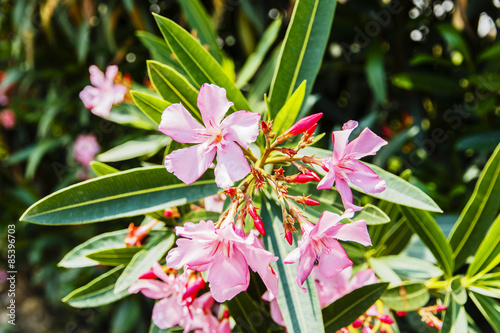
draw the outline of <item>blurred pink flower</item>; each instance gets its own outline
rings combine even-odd
[[[124,97],[127,92],[127,88],[123,85],[119,84],[114,84],[114,79],[118,71],[118,67],[115,65],[107,67],[105,75],[97,66],[93,65],[89,67],[91,85],[87,86],[81,91],[79,95],[86,108],[90,109],[92,113],[102,117],[108,117],[113,104],[117,104],[123,101]]]
[[[374,171],[364,164],[357,160],[368,155],[374,155],[382,146],[388,143],[366,127],[357,138],[348,143],[350,133],[359,125],[356,121],[351,120],[344,124],[341,131],[334,131],[332,135],[333,147],[333,153],[332,157],[323,159],[323,166],[328,172],[318,185],[316,189],[328,189],[333,187],[334,183],[337,190],[341,196],[345,209],[350,209],[357,211],[363,208],[353,204],[353,197],[348,182],[357,186],[367,193],[379,193],[385,190],[386,186],[385,181],[381,179]]]
[[[265,301],[271,302],[270,303],[270,313],[272,318],[277,324],[282,326],[285,327],[286,325],[283,318],[282,313],[279,307],[277,299],[271,292],[267,291],[260,297]]]
[[[336,300],[356,289],[357,289],[366,285],[377,283],[379,280],[372,269],[366,269],[357,273],[357,274],[352,277],[352,267],[348,267],[332,278],[325,278],[320,272],[316,265],[312,271],[318,293],[318,297],[322,308],[327,306]]]
[[[354,241],[366,246],[371,245],[370,237],[367,230],[365,221],[358,221],[344,224],[340,224],[341,219],[352,217],[352,212],[347,212],[341,216],[337,214],[325,211],[321,216],[317,224],[315,225],[308,221],[302,221],[301,226],[303,234],[301,239],[298,243],[298,247],[288,254],[284,261],[285,263],[290,264],[300,260],[297,269],[297,283],[305,291],[302,285],[311,272],[316,261],[318,261],[318,268],[320,273],[327,278],[332,278],[346,268],[352,265],[352,262],[341,245],[337,240],[350,241]]]
[[[16,116],[14,112],[12,110],[8,109],[4,109],[4,110],[0,112],[0,124],[6,129],[11,129],[15,126],[16,122]]]
[[[198,271],[208,271],[207,279],[210,284],[211,293],[216,301],[221,302],[231,299],[237,294],[248,288],[250,277],[248,266],[260,275],[266,286],[276,296],[278,292],[277,278],[269,263],[278,259],[270,252],[265,250],[256,236],[252,232],[246,237],[242,237],[242,231],[235,228],[232,222],[226,224],[216,228],[212,221],[201,221],[197,224],[186,222],[183,227],[176,227],[176,234],[185,237],[177,240],[177,247],[169,251],[167,258],[167,264],[176,269],[184,267]]]
[[[224,201],[225,203],[226,195],[222,193],[221,194],[217,194],[209,196],[204,199],[204,203],[205,209],[206,211],[210,211],[220,213],[223,211]]]
[[[75,159],[85,167],[89,166],[91,161],[93,160],[100,149],[96,136],[92,134],[80,134],[77,138],[73,145]]]
[[[220,188],[225,188],[233,185],[235,181],[239,180],[252,171],[241,148],[248,148],[257,138],[259,131],[260,114],[247,111],[237,111],[223,119],[228,110],[234,103],[227,101],[225,89],[211,84],[203,84],[198,95],[197,104],[201,114],[204,125],[203,127],[180,103],[172,104],[164,110],[158,130],[169,136],[174,140],[181,143],[196,143],[196,145],[174,151],[165,157],[165,166],[168,171],[173,173],[186,184],[190,184],[197,180],[210,166],[217,152],[217,164],[215,168],[215,181]]]

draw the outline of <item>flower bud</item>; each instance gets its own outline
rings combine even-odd
[[[292,245],[293,241],[293,236],[291,231],[287,230],[286,232],[285,230],[285,238],[290,245]]]
[[[307,130],[306,133],[308,136],[312,136],[317,127],[317,123],[316,123]]]
[[[195,298],[199,291],[205,288],[205,282],[201,275],[195,275],[195,277],[194,278],[190,278],[188,283],[187,288],[181,300],[185,300],[190,297]]]
[[[265,230],[262,219],[260,217],[257,213],[256,211],[256,207],[252,204],[250,204],[248,211],[252,218],[253,219],[255,228],[263,235],[265,235]]]
[[[133,222],[129,224],[129,231],[124,240],[124,242],[127,247],[136,246],[141,246],[141,241],[148,235],[150,231],[158,221],[159,220],[153,220],[148,223],[144,225],[138,226],[140,227],[135,227]]]
[[[284,179],[288,182],[291,182],[303,184],[307,183],[316,179],[316,177],[312,175],[306,174],[297,174],[297,175],[286,177],[286,179]]]
[[[317,113],[303,118],[296,122],[285,134],[290,137],[290,136],[294,136],[302,133],[307,131],[312,127],[317,124],[317,123],[322,116],[324,114],[320,113]]]
[[[361,327],[363,323],[363,322],[364,321],[359,318],[357,319],[352,323],[352,327],[356,329],[357,329]]]
[[[389,315],[385,314],[380,314],[377,316],[380,321],[387,324],[393,324],[394,322],[393,320]]]
[[[405,316],[407,313],[407,311],[396,311],[396,314],[401,317]]]
[[[320,180],[321,182],[321,179],[317,173],[311,170],[307,169],[305,171],[306,174],[311,176],[314,177],[314,180],[319,182]]]

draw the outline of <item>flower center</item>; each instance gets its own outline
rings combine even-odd
[[[217,132],[213,134],[215,134],[215,139],[214,137],[213,143],[218,143],[222,140],[223,136],[222,132],[220,131]]]

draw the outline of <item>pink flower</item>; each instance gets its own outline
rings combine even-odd
[[[260,114],[246,111],[237,111],[223,119],[228,110],[234,103],[227,101],[225,89],[209,84],[205,84],[201,87],[198,97],[197,104],[202,116],[204,126],[194,119],[188,111],[179,103],[170,105],[163,113],[161,122],[158,128],[161,132],[169,136],[174,140],[181,143],[196,143],[196,145],[174,151],[165,157],[165,166],[168,171],[173,173],[186,184],[190,184],[197,180],[210,166],[217,152],[217,165],[215,169],[215,181],[220,188],[225,188],[233,185],[235,181],[239,180],[250,173],[251,169],[241,148],[249,148],[250,144],[256,140],[259,132],[259,126]]]
[[[221,193],[222,194],[217,194],[209,196],[204,199],[204,203],[205,209],[206,211],[210,211],[220,213],[223,211],[224,204],[226,197],[226,195]]]
[[[283,318],[282,313],[279,307],[277,299],[271,292],[267,291],[260,297],[265,301],[271,302],[270,303],[270,313],[272,318],[277,324],[282,326],[285,327],[286,325]]]
[[[318,261],[318,268],[320,273],[327,278],[332,278],[346,268],[352,265],[352,262],[341,245],[338,240],[358,242],[365,246],[371,245],[370,237],[367,230],[365,221],[358,221],[344,224],[340,224],[340,219],[352,217],[352,211],[341,216],[337,214],[325,211],[321,216],[317,224],[315,225],[306,220],[301,223],[301,227],[303,234],[301,239],[298,243],[298,247],[288,254],[284,261],[287,264],[293,263],[299,260],[297,268],[297,282],[300,287],[310,274],[316,261]]]
[[[85,135],[87,134],[80,134],[77,138],[73,145],[75,159],[85,167],[89,166],[91,161],[94,160],[96,154],[99,152],[100,148],[95,135],[91,134]]]
[[[79,95],[86,108],[90,109],[93,114],[103,117],[108,117],[113,104],[122,102],[127,91],[127,89],[124,85],[118,84],[114,84],[114,79],[118,71],[118,67],[115,65],[107,67],[106,74],[99,70],[97,66],[93,65],[89,67],[91,85],[87,86],[81,91]]]
[[[8,109],[4,109],[4,110],[0,112],[0,123],[4,128],[8,130],[13,128],[15,126],[16,122],[16,116],[14,112],[12,110]]]
[[[351,279],[352,273],[352,267],[348,267],[332,278],[326,278],[321,274],[316,265],[312,272],[315,282],[321,307],[325,307],[338,299],[354,290],[367,285],[379,282],[379,280],[372,269],[366,269],[359,272]]]
[[[267,288],[277,296],[278,290],[278,280],[269,263],[278,259],[273,254],[265,250],[256,236],[252,232],[246,237],[242,237],[242,231],[234,229],[234,223],[231,222],[217,228],[212,221],[201,221],[197,224],[186,222],[183,227],[176,227],[176,234],[185,237],[177,240],[177,247],[171,250],[167,256],[167,264],[175,269],[179,269],[185,266],[190,269],[201,271],[208,271],[207,279],[209,283],[211,292],[216,301],[221,302],[231,299],[240,292],[248,288],[250,277],[248,266],[260,275]]]
[[[364,191],[368,193],[379,193],[385,190],[386,186],[384,180],[380,179],[376,173],[364,164],[357,160],[368,155],[374,155],[382,146],[388,143],[367,128],[364,129],[357,138],[348,143],[348,138],[351,133],[359,124],[355,121],[351,120],[344,124],[341,131],[334,131],[332,135],[333,147],[333,154],[331,158],[325,158],[323,161],[323,166],[328,172],[318,185],[316,189],[328,189],[333,187],[334,183],[337,190],[341,196],[344,207],[356,211],[363,208],[352,204],[353,200],[352,192],[348,185],[348,182],[360,187]]]

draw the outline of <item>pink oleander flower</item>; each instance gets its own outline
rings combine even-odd
[[[338,299],[354,290],[367,285],[379,282],[379,280],[372,269],[366,269],[359,272],[352,277],[352,267],[348,267],[336,275],[331,278],[326,278],[319,271],[318,267],[316,265],[311,272],[315,280],[315,284],[318,292],[318,297],[322,308],[327,306]]]
[[[167,274],[157,262],[153,264],[151,277],[156,277],[161,280],[150,279],[141,279],[135,282],[129,289],[129,293],[143,293],[146,297],[159,300],[155,305],[153,309],[152,319],[154,324],[163,330],[178,325],[182,326],[185,333],[190,331],[211,333],[213,332],[222,333],[229,332],[225,323],[218,320],[213,314],[211,310],[214,303],[214,299],[209,292],[197,297],[197,293],[203,288],[204,284],[199,283],[200,277],[192,279],[192,271],[186,270],[183,274],[177,275],[175,273]]]
[[[353,204],[353,198],[351,190],[348,183],[354,184],[367,193],[379,193],[385,190],[386,186],[385,181],[381,179],[373,170],[357,160],[368,155],[375,155],[378,150],[388,143],[366,127],[357,138],[348,143],[349,135],[359,124],[355,121],[351,120],[344,124],[341,131],[334,131],[332,135],[333,145],[333,153],[332,157],[323,159],[323,168],[329,172],[326,175],[318,184],[317,189],[328,189],[333,187],[334,183],[337,190],[341,196],[344,207],[356,211],[363,209]]]
[[[197,224],[186,222],[183,227],[175,227],[176,234],[185,237],[177,240],[177,247],[169,251],[167,258],[167,265],[176,269],[180,269],[185,266],[190,269],[198,271],[208,271],[207,279],[212,295],[217,302],[223,302],[232,298],[237,294],[248,288],[250,277],[248,266],[260,275],[267,288],[274,294],[278,294],[278,283],[276,275],[270,266],[270,262],[279,259],[270,252],[265,250],[255,234],[251,233],[243,238],[243,232],[235,228],[232,222],[226,223],[217,228],[212,221],[201,221]]]
[[[204,199],[204,203],[205,209],[206,211],[210,211],[220,213],[223,211],[224,203],[226,198],[226,194],[220,193],[222,194],[217,194],[209,196]]]
[[[301,223],[301,227],[303,234],[301,239],[298,243],[298,247],[288,254],[284,261],[285,263],[290,264],[300,260],[297,269],[297,284],[305,291],[307,290],[301,286],[312,271],[316,261],[318,261],[318,268],[320,273],[327,278],[332,278],[346,268],[352,265],[352,262],[341,245],[337,240],[350,241],[354,241],[366,246],[371,245],[370,237],[367,230],[365,221],[358,221],[344,224],[340,224],[340,220],[352,217],[352,212],[347,212],[341,216],[337,214],[325,211],[321,216],[316,225],[306,220]]]
[[[281,326],[285,327],[286,325],[283,318],[282,313],[279,307],[277,298],[271,292],[267,291],[261,296],[262,300],[270,302],[270,312],[271,316],[275,323]]]
[[[8,130],[13,129],[16,123],[16,116],[14,112],[12,110],[8,109],[4,109],[4,110],[0,112],[0,124],[6,129]]]
[[[80,163],[85,167],[89,166],[91,161],[93,160],[100,149],[96,136],[92,134],[79,134],[73,145],[74,156],[76,160]]]
[[[197,180],[210,166],[217,152],[217,164],[215,168],[215,182],[221,188],[232,186],[234,182],[241,179],[251,172],[251,169],[241,147],[247,149],[257,138],[259,131],[260,114],[247,111],[237,111],[224,118],[224,116],[233,104],[227,100],[225,89],[211,84],[203,84],[198,95],[197,105],[201,113],[204,127],[179,103],[171,105],[164,110],[158,130],[169,136],[174,140],[181,143],[195,143],[196,145],[174,151],[165,157],[165,166],[168,171],[173,173],[186,184],[190,184]]]
[[[113,105],[122,102],[127,91],[127,88],[123,85],[114,83],[115,76],[118,72],[118,68],[116,65],[108,66],[105,75],[97,66],[93,65],[89,67],[91,85],[87,86],[80,92],[79,96],[86,108],[90,109],[93,114],[103,117],[108,117],[111,109]]]

